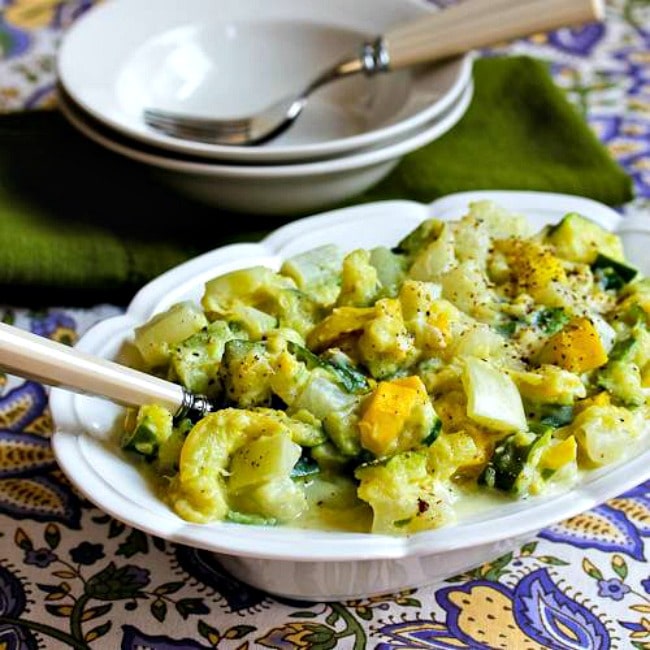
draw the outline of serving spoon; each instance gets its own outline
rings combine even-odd
[[[13,326],[0,322],[0,368],[10,373],[48,385],[61,387],[80,394],[88,394],[105,398],[124,406],[135,407],[150,403],[156,403],[167,408],[173,415],[176,421],[186,418],[196,421],[206,414],[217,409],[216,405],[205,396],[194,394],[177,384],[115,362],[88,354],[80,350],[25,331]]]
[[[361,73],[369,76],[442,59],[498,43],[540,32],[602,19],[604,14],[603,0],[465,0],[448,8],[390,29],[374,40],[362,44],[358,53],[335,64],[318,75],[297,94],[280,100],[255,114],[238,118],[216,119],[198,117],[152,108],[144,109],[144,121],[150,127],[171,137],[211,144],[241,146],[262,144],[278,136],[289,128],[303,111],[311,94],[324,85],[339,79]]]

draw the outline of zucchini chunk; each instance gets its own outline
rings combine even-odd
[[[450,504],[449,495],[427,470],[427,460],[425,455],[415,452],[406,452],[392,457],[385,462],[366,465],[356,469],[355,476],[360,482],[357,492],[360,498],[370,504],[373,511],[372,533],[401,534],[436,528],[455,519]]]
[[[185,301],[174,305],[164,312],[155,315],[146,323],[136,328],[134,334],[134,343],[147,365],[151,368],[162,366],[168,362],[173,347],[188,338],[205,328],[208,324],[208,320],[200,308],[190,301]]]
[[[222,385],[219,375],[219,368],[226,343],[236,337],[225,321],[215,321],[199,332],[182,341],[171,353],[171,366],[180,383],[193,393],[199,393],[215,399],[220,393]]]
[[[577,477],[577,445],[574,437],[570,436],[563,440],[554,438],[550,427],[538,434],[531,432],[520,432],[512,434],[498,444],[488,464],[479,477],[479,483],[495,489],[521,496],[543,492],[547,482],[551,480],[558,482],[574,482]]]
[[[121,447],[127,451],[135,452],[150,461],[157,457],[160,448],[172,434],[173,428],[173,418],[172,413],[162,406],[154,404],[140,406],[133,430],[124,434],[121,441]]]
[[[226,342],[220,369],[220,373],[224,387],[224,394],[227,401],[240,407],[245,408],[253,406],[266,406],[270,404],[272,395],[271,388],[271,378],[273,371],[264,343],[236,339]]]
[[[638,270],[632,266],[611,258],[603,254],[599,253],[591,266],[593,273],[600,282],[603,289],[607,290],[611,289],[618,290],[622,288],[637,276]]]
[[[624,253],[621,240],[617,235],[606,230],[594,221],[582,215],[575,213],[569,213],[555,226],[549,229],[545,239],[555,247],[557,255],[573,262],[591,264],[595,261],[599,253],[615,260],[624,260]]]
[[[298,288],[311,296],[323,305],[330,305],[337,299],[341,282],[341,267],[344,255],[342,251],[337,245],[327,244],[293,256],[284,261],[280,269],[281,274],[292,279]]]

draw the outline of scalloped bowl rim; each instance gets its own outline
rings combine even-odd
[[[592,472],[572,490],[552,497],[539,497],[490,509],[487,515],[406,537],[303,529],[288,527],[269,528],[221,522],[197,524],[184,521],[164,505],[154,511],[143,504],[141,496],[96,469],[97,454],[111,454],[116,450],[94,443],[94,434],[88,431],[88,423],[107,402],[98,398],[78,395],[60,388],[52,388],[49,401],[56,428],[52,442],[56,460],[69,479],[90,501],[117,519],[143,531],[176,542],[232,556],[293,561],[340,562],[363,560],[380,560],[435,555],[532,534],[542,528],[585,511],[629,489],[650,478],[650,448],[627,461]],[[629,222],[606,205],[581,197],[546,192],[486,191],[456,193],[427,205],[406,201],[386,201],[337,210],[288,223],[257,244],[234,244],[204,254],[162,274],[138,292],[124,314],[97,323],[81,337],[76,347],[104,357],[132,332],[132,328],[184,296],[199,295],[205,281],[216,274],[257,263],[278,267],[280,258],[333,240],[349,250],[359,245],[388,244],[431,215],[447,220],[460,217],[471,200],[490,199],[510,210],[528,215],[536,225],[555,221],[569,211],[581,212],[624,237],[628,234],[650,238],[650,229],[638,220]],[[120,472],[138,472],[125,459],[114,458]]]

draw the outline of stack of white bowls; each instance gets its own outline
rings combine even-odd
[[[441,62],[373,76],[357,75],[327,85],[311,96],[302,114],[284,134],[262,145],[240,146],[210,144],[171,137],[146,125],[143,114],[146,108],[164,109],[195,116],[220,118],[254,113],[280,98],[297,93],[319,73],[395,25],[411,21],[435,10],[422,0],[160,0],[107,0],[84,13],[65,35],[58,54],[59,101],[62,112],[76,128],[102,146],[146,166],[156,177],[188,196],[219,208],[254,214],[293,215],[333,206],[366,190],[387,175],[406,154],[440,137],[459,121],[470,103],[473,88],[471,54]]]

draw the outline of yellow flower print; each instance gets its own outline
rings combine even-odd
[[[60,3],[60,0],[15,0],[12,4],[5,8],[4,13],[4,21],[7,23],[19,28],[28,30],[41,28],[49,25],[52,21],[57,7]]]
[[[536,643],[518,626],[514,617],[512,599],[505,594],[485,584],[477,584],[466,591],[450,592],[448,601],[458,608],[457,626],[472,638],[492,648],[526,648],[542,650],[543,646]]]

